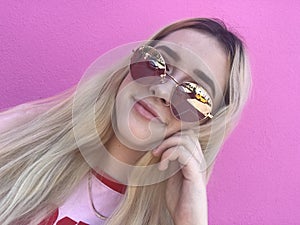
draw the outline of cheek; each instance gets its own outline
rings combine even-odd
[[[131,76],[130,73],[128,73],[122,82],[119,88],[119,91],[118,92],[128,85],[129,83],[133,81]]]
[[[133,81],[129,74],[127,75],[121,84],[116,98],[114,123],[113,124],[114,133],[123,145],[131,149],[143,151],[151,149],[157,146],[157,143],[160,143],[163,136],[165,136],[166,128],[162,125],[158,125],[158,124],[147,121],[139,116],[137,112],[133,109],[135,102],[135,97],[143,97],[142,95],[146,92],[145,87],[139,85]]]
[[[178,120],[172,115],[170,120],[168,122],[166,134],[167,134],[167,137],[169,137],[175,134],[178,134],[184,130],[188,129],[190,128],[190,124],[186,124],[183,122],[179,120]]]
[[[216,95],[213,108],[215,108],[212,110],[215,110],[219,108],[221,104],[222,106],[226,100],[227,99],[225,99],[228,88],[229,82],[229,74],[226,74],[224,73],[219,77],[218,82],[218,86],[216,86]]]

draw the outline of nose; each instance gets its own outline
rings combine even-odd
[[[160,99],[163,104],[167,106],[170,106],[171,96],[174,90],[175,87],[176,89],[176,82],[169,77],[167,75],[163,83],[155,84],[151,85],[149,88],[150,91],[152,95]]]

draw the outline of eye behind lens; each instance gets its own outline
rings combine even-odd
[[[148,61],[150,67],[151,67],[156,70],[157,68],[158,70],[158,62],[152,59]]]

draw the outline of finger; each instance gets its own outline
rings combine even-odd
[[[161,156],[166,151],[171,148],[177,148],[177,151],[187,151],[189,152],[189,156],[194,157],[196,161],[200,164],[203,160],[204,159],[200,144],[198,140],[198,139],[193,138],[189,137],[183,137],[178,139],[178,138],[173,137],[172,139],[166,141],[157,151],[156,153],[154,150],[154,155],[157,156]]]
[[[182,166],[180,167],[187,165],[191,159],[192,161],[193,159],[193,155],[187,150],[182,146],[178,146],[170,148],[164,152],[161,158],[161,161],[159,165],[159,169],[162,170],[166,170],[168,167],[170,162],[172,161],[176,161]],[[194,164],[193,167],[196,167],[197,162],[193,162],[192,164]]]
[[[181,135],[176,134],[178,135],[174,135],[163,141],[157,148],[152,151],[153,155],[158,156],[159,156],[167,149],[176,146],[180,145],[184,145],[187,148],[189,148],[193,146],[199,140],[190,135],[186,135],[180,134]]]

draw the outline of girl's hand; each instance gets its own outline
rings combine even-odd
[[[161,161],[159,165],[159,170],[166,170],[170,161],[177,161],[182,167],[180,171],[167,180],[166,199],[168,209],[176,225],[182,225],[186,224],[191,225],[204,225],[208,224],[207,214],[206,177],[206,165],[199,141],[194,132],[190,130],[191,131],[184,131],[179,134],[176,134],[166,139],[162,143],[157,149],[153,150],[153,155],[157,157],[161,156]]]

